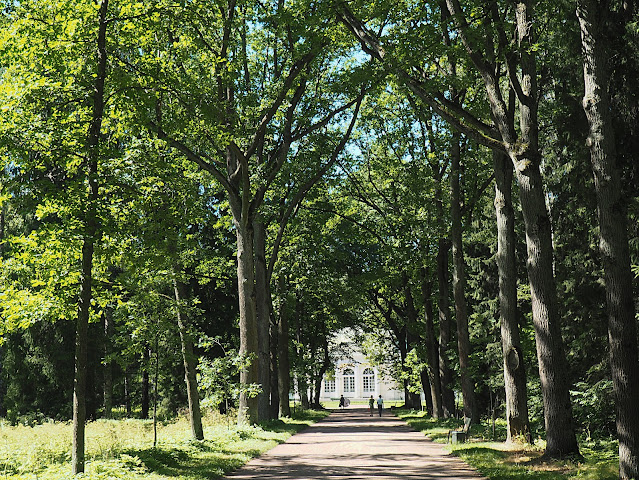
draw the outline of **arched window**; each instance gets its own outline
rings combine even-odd
[[[355,393],[355,375],[353,369],[348,368],[343,371],[343,377],[344,393]]]
[[[363,372],[363,391],[369,393],[375,391],[375,374],[372,368],[366,368]]]

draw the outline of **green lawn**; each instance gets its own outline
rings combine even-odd
[[[86,473],[81,478],[95,480],[136,479],[161,480],[194,480],[215,479],[239,467],[252,458],[284,441],[293,434],[325,416],[327,412],[302,411],[297,408],[294,418],[268,422],[256,427],[239,427],[225,417],[210,415],[204,418],[205,441],[200,442],[191,440],[189,423],[184,418],[158,426],[158,446],[153,449],[153,430],[151,421],[137,420],[101,420],[87,424],[86,441]],[[72,430],[70,423],[49,423],[33,426],[10,426],[0,422],[0,479],[21,480],[59,480],[72,478],[70,460]]]
[[[493,434],[491,426],[479,424],[471,427],[470,442],[458,444],[448,444],[446,448],[453,454],[458,456],[485,476],[491,480],[615,480],[618,476],[617,443],[612,441],[581,442],[580,446],[584,461],[578,462],[568,459],[563,461],[559,460],[548,461],[542,458],[544,446],[540,440],[534,445],[513,444],[509,445],[503,442],[494,442],[490,440]],[[426,417],[423,412],[401,410],[396,413],[416,429],[424,432],[426,436],[437,442],[446,443],[449,430],[461,427],[462,421],[450,419],[437,421]],[[505,424],[499,423],[496,429],[496,438],[505,437]]]

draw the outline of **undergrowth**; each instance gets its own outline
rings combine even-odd
[[[241,466],[250,459],[284,441],[290,436],[323,417],[328,412],[297,411],[293,418],[267,422],[259,426],[238,426],[227,418],[213,414],[203,418],[205,441],[192,441],[188,420],[184,418],[158,425],[158,444],[153,448],[153,425],[151,421],[130,419],[124,420],[101,420],[88,423],[86,429],[86,470],[83,475],[72,477],[71,472],[71,445],[72,425],[68,423],[51,422],[32,426],[11,426],[0,421],[0,480],[51,480],[74,479],[107,480],[128,479],[168,480],[185,479],[193,480],[216,479]]]
[[[580,449],[584,460],[579,462],[570,459],[560,460],[547,460],[542,457],[545,445],[543,441],[537,440],[534,445],[519,443],[508,444],[492,439],[505,439],[506,427],[504,422],[497,422],[494,431],[492,425],[484,424],[472,425],[468,443],[448,444],[445,448],[491,480],[618,480],[618,465],[617,442],[609,440],[587,441],[580,442]],[[458,429],[464,424],[459,420],[453,419],[436,420],[426,417],[424,413],[420,412],[402,410],[397,413],[399,417],[407,421],[413,428],[424,432],[426,436],[437,442],[447,443],[449,430]]]

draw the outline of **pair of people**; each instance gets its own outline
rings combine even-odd
[[[383,402],[382,395],[379,395],[379,397],[376,402],[377,404],[379,415],[381,418],[382,414],[383,406]],[[370,416],[373,416],[375,401],[375,400],[372,394],[369,400],[369,404]]]
[[[378,412],[380,417],[382,416],[383,404],[383,399],[381,394],[375,403],[373,395],[372,394],[369,400],[369,404],[370,416],[373,416],[374,408],[376,402],[377,403]],[[339,407],[342,409],[349,406],[350,401],[341,394],[339,402]]]

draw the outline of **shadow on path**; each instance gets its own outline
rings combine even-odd
[[[483,478],[458,458],[450,455],[438,445],[426,439],[422,433],[414,431],[405,423],[386,411],[382,417],[369,415],[368,409],[350,408],[337,411],[258,458],[254,459],[226,478],[237,480],[265,480],[269,479],[298,480],[332,479],[371,480],[401,479],[412,480],[444,479],[453,480],[475,480]]]

